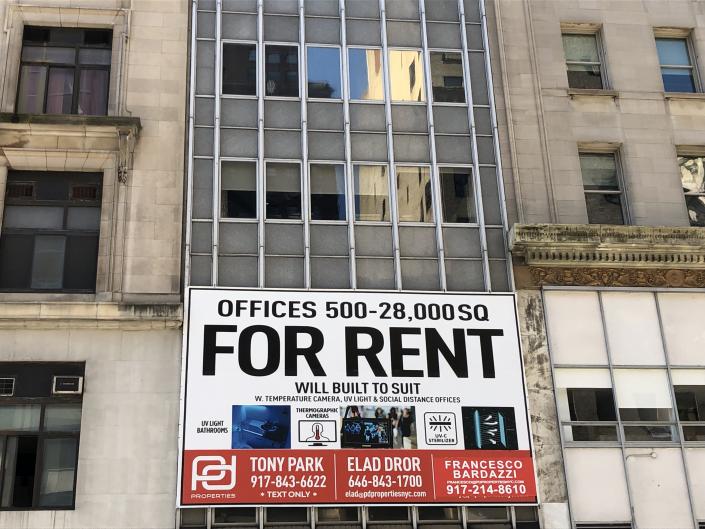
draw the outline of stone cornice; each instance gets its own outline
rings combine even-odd
[[[183,320],[182,304],[133,304],[106,302],[1,302],[0,307],[0,328],[27,328],[36,329],[61,328],[134,329],[159,329],[180,328]]]
[[[554,267],[571,268],[616,269],[705,270],[705,229],[686,227],[655,227],[600,225],[535,224],[529,225],[515,224],[510,233],[510,246],[513,256],[522,259],[527,266],[545,268]]]

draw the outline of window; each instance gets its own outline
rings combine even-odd
[[[267,45],[265,49],[265,87],[267,96],[290,97],[299,97],[298,58],[298,46]]]
[[[675,369],[671,371],[678,416],[682,426],[684,441],[705,441],[705,369]]]
[[[396,170],[397,174],[397,197],[399,222],[433,222],[432,195],[430,177],[430,171],[428,167],[420,167],[398,166]]]
[[[350,86],[350,99],[355,100],[374,100],[381,101],[384,97],[384,89],[381,50],[377,49],[349,48],[348,53],[349,80]]]
[[[689,48],[689,43],[687,38],[656,38],[656,45],[659,58],[664,89],[665,92],[696,92],[696,87],[694,71]]]
[[[19,397],[4,399],[0,409],[0,509],[60,509],[73,508],[82,405],[80,395],[62,396],[52,396],[51,387],[52,375],[57,371],[68,375],[83,376],[84,364],[66,364],[48,363],[40,366],[35,363],[0,363],[0,373],[17,375]]]
[[[622,201],[622,193],[620,186],[615,153],[580,153],[580,165],[584,187],[589,224],[613,224],[620,225],[625,223]]]
[[[319,507],[316,509],[317,521],[318,524],[335,524],[355,522],[359,522],[360,518],[360,514],[357,507]]]
[[[380,522],[389,522],[410,521],[410,516],[408,507],[391,506],[376,506],[367,508],[368,521],[371,523]]]
[[[307,78],[308,94],[308,98],[338,99],[342,98],[340,62],[340,49],[332,47],[319,47],[309,46],[307,49],[307,65],[308,73]]]
[[[231,528],[235,525],[255,525],[257,522],[257,508],[253,507],[236,507],[234,508],[218,508],[213,510],[212,527],[218,527]]]
[[[255,44],[245,44],[223,43],[223,66],[222,89],[222,94],[252,96],[256,96],[256,78],[257,74],[256,67],[257,61]]]
[[[605,88],[599,50],[597,34],[564,34],[562,35],[568,78],[569,88],[588,89],[601,89]]]
[[[388,171],[386,166],[378,165],[356,165],[353,170],[355,201],[355,220],[360,221],[389,221],[389,209],[388,198],[389,194]]]
[[[276,523],[307,523],[309,520],[309,509],[305,507],[268,507],[265,511],[265,524]]]
[[[685,196],[685,200],[691,226],[705,226],[705,175],[704,162],[705,158],[701,156],[678,156],[678,163],[680,172],[682,187]]]
[[[301,177],[299,164],[293,163],[277,163],[271,162],[266,164],[266,219],[301,219]]]
[[[107,111],[111,59],[112,31],[95,29],[45,28],[27,26],[24,28],[17,102],[17,113],[105,115]]]
[[[443,208],[443,221],[449,223],[472,223],[476,222],[475,208],[471,175],[471,169],[467,168],[459,168],[441,167],[439,170]]]
[[[44,172],[10,171],[8,175],[3,223],[0,239],[0,290],[13,291],[35,291],[94,292],[95,288],[100,224],[101,186],[102,175],[98,173]]]
[[[421,102],[425,101],[425,96],[423,84],[423,63],[421,51],[407,50],[389,50],[389,65],[391,84],[391,95],[393,101],[406,102]]]
[[[509,510],[505,507],[467,507],[466,511],[467,515],[467,527],[470,529],[512,529],[511,515]]]
[[[256,176],[256,162],[223,161],[221,168],[221,218],[246,218],[253,219],[257,218]]]
[[[430,52],[430,61],[433,96],[433,101],[437,103],[465,103],[465,97],[462,58],[461,54],[456,52]]]
[[[310,164],[311,220],[346,220],[346,208],[345,177],[344,166],[340,164]]]

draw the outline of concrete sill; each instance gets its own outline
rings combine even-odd
[[[571,98],[580,97],[609,97],[615,99],[619,97],[619,92],[614,90],[602,89],[588,89],[568,88],[567,93]]]
[[[705,101],[705,93],[694,93],[668,92],[664,92],[664,98],[668,100],[698,100]]]
[[[28,114],[0,113],[0,124],[14,126],[13,128],[31,128],[33,125],[70,127],[71,126],[84,128],[88,130],[99,128],[108,127],[123,130],[129,130],[136,134],[141,128],[141,123],[139,117],[119,116],[91,116],[67,114]]]

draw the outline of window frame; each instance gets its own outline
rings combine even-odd
[[[453,107],[468,107],[468,82],[465,76],[465,62],[467,59],[465,58],[462,50],[447,48],[429,48],[428,51],[429,62],[428,66],[429,70],[429,75],[431,79],[431,92],[429,100],[430,104],[436,106],[434,105]],[[461,76],[463,81],[463,102],[450,102],[436,101],[433,91],[433,73],[431,65],[431,53],[453,53],[459,55],[460,57]]]
[[[473,163],[438,163],[437,166],[438,172],[437,176],[441,195],[441,226],[444,228],[463,228],[472,227],[476,228],[480,227],[478,209],[479,211],[478,202],[477,189],[475,189],[474,173]],[[442,203],[443,199],[442,195],[443,193],[441,177],[441,170],[446,168],[455,169],[468,169],[470,173],[470,182],[472,186],[472,191],[473,195],[472,200],[476,218],[475,222],[469,223],[460,223],[446,222]],[[457,103],[452,105],[457,106]]]
[[[306,174],[308,191],[309,195],[308,200],[306,216],[307,221],[311,224],[340,225],[347,225],[350,213],[348,210],[348,182],[347,165],[344,161],[326,160],[309,160],[307,166]],[[312,200],[310,172],[312,165],[322,165],[339,166],[343,168],[343,178],[345,203],[345,218],[336,220],[312,219]]]
[[[353,201],[352,221],[356,224],[360,223],[367,226],[389,226],[393,225],[391,208],[396,207],[392,202],[392,196],[391,191],[392,179],[391,168],[389,162],[371,162],[361,161],[363,162],[351,161],[352,171],[351,178],[354,178],[355,170],[355,166],[379,166],[386,167],[387,171],[387,198],[390,205],[389,220],[385,221],[376,221],[358,220],[355,218],[356,214],[355,201],[355,192],[354,181],[351,182],[351,187],[353,195],[352,199]]]
[[[344,86],[343,71],[343,62],[342,57],[343,49],[341,45],[331,44],[326,44],[310,43],[306,42],[304,47],[306,56],[306,68],[305,85],[304,87],[306,100],[314,102],[334,102],[341,103],[344,99],[344,94],[343,90]],[[332,97],[328,98],[313,97],[309,96],[308,87],[309,83],[308,70],[309,65],[308,62],[308,52],[309,48],[331,48],[338,49],[338,60],[339,66],[338,70],[340,83],[340,97],[336,98]]]
[[[257,40],[235,39],[221,39],[220,46],[221,57],[224,57],[224,49],[226,44],[247,45],[252,45],[255,49],[255,95],[231,94],[227,94],[223,92],[224,77],[223,73],[224,65],[222,60],[221,63],[219,95],[222,98],[233,99],[257,100],[259,97],[259,81],[260,59],[260,52]],[[262,75],[264,75],[264,69],[262,69]]]
[[[621,161],[620,149],[602,149],[594,147],[578,145],[578,154],[579,162],[582,155],[598,154],[601,155],[609,154],[613,156],[615,164],[616,178],[618,189],[617,191],[593,190],[586,190],[585,186],[581,168],[580,167],[581,184],[583,191],[583,197],[587,194],[610,194],[620,196],[620,203],[623,221],[623,226],[631,225],[632,221],[628,201],[627,187],[625,182],[624,173]],[[587,210],[587,200],[585,200],[586,208],[586,212],[589,225],[589,214]]]
[[[261,207],[261,201],[259,195],[260,188],[259,181],[259,164],[257,158],[237,157],[221,157],[219,162],[218,187],[218,222],[239,223],[258,223],[262,214]],[[222,172],[223,162],[232,162],[255,163],[255,169],[256,217],[250,218],[222,217]]]
[[[303,174],[304,167],[302,159],[284,159],[264,158],[264,164],[263,179],[261,184],[261,188],[263,196],[257,200],[263,205],[263,210],[261,213],[263,220],[268,223],[302,224],[306,222],[306,213],[303,201],[303,179],[308,177]],[[299,189],[301,205],[300,210],[302,216],[298,219],[279,219],[275,218],[271,219],[267,217],[267,167],[270,163],[275,164],[294,164],[299,166]]]
[[[692,31],[688,29],[683,30],[664,28],[654,28],[654,43],[656,56],[659,66],[659,70],[664,94],[699,93],[703,93],[703,87],[697,63],[697,56],[692,39]],[[690,66],[678,65],[668,65],[661,64],[658,54],[657,41],[662,39],[681,40],[685,42]],[[689,69],[693,80],[694,92],[679,92],[667,91],[663,81],[663,68],[681,69],[685,70]]]
[[[386,76],[387,60],[384,55],[384,49],[380,46],[350,45],[345,47],[345,53],[347,53],[347,60],[348,70],[346,78],[348,85],[348,101],[351,103],[374,104],[379,105],[384,105],[385,103],[384,88],[383,90],[382,99],[358,99],[351,96],[352,92],[351,88],[350,61],[349,51],[354,49],[359,50],[374,50],[379,52],[381,58],[381,62],[383,79],[383,86],[384,84],[384,79]]]
[[[20,50],[18,60],[18,66],[14,110],[17,114],[21,94],[20,89],[22,82],[22,70],[25,65],[38,65],[46,68],[47,74],[44,84],[44,94],[41,113],[29,113],[29,115],[65,115],[88,116],[108,116],[110,111],[113,57],[114,50],[113,45],[115,27],[88,28],[84,27],[68,28],[56,26],[26,24],[23,28],[20,38]],[[111,43],[109,48],[82,44],[58,43],[45,42],[41,47],[47,48],[74,48],[75,60],[73,64],[61,63],[43,63],[36,61],[25,61],[22,57],[26,44],[24,38],[24,27],[30,27],[41,30],[64,29],[72,29],[83,33],[88,30],[96,30],[111,31]],[[78,105],[81,91],[80,82],[81,72],[85,70],[98,70],[107,72],[107,80],[105,97],[106,101],[105,114],[78,114]],[[71,68],[73,72],[73,81],[71,109],[70,113],[48,114],[46,110],[48,91],[49,73],[52,68]],[[109,50],[111,57],[109,65],[92,65],[82,66],[79,59],[81,49]],[[39,45],[34,46],[28,43],[28,47],[40,47]]]
[[[31,404],[41,406],[38,431],[0,430],[0,436],[5,438],[14,437],[37,437],[37,450],[36,454],[32,495],[32,507],[0,507],[0,512],[9,511],[40,511],[63,510],[75,510],[80,446],[81,427],[83,420],[83,402],[82,395],[78,396],[69,396],[37,397],[3,397],[0,401],[0,406],[24,405]],[[41,484],[41,477],[44,461],[44,442],[48,439],[76,439],[76,455],[73,482],[73,493],[71,505],[63,506],[39,506],[39,499]],[[44,425],[47,405],[56,405],[59,404],[78,404],[81,408],[81,423],[77,431],[47,431]],[[3,494],[4,480],[4,469],[0,466],[0,498]],[[7,443],[5,443],[0,454],[3,465],[6,460]]]
[[[297,42],[269,41],[263,41],[263,49],[262,53],[263,59],[261,70],[262,80],[261,78],[263,92],[262,97],[266,100],[301,101],[303,98],[301,93],[307,91],[305,86],[303,86],[302,67],[302,59],[301,44]],[[267,46],[294,47],[297,49],[297,68],[298,90],[298,96],[292,96],[268,95],[266,87],[267,81]]]
[[[601,26],[591,26],[586,27],[582,24],[561,24],[561,41],[564,35],[587,35],[594,36],[599,62],[583,61],[569,61],[565,54],[565,48],[563,48],[566,77],[568,81],[568,90],[597,90],[608,91],[612,89],[612,85],[610,79],[607,66],[607,58],[605,46],[603,42],[604,38]],[[571,87],[568,75],[568,67],[570,64],[592,66],[599,65],[602,88],[596,89],[577,87]]]
[[[395,46],[387,48],[387,55],[388,55],[385,66],[385,73],[388,77],[390,102],[391,105],[406,105],[427,106],[429,103],[429,94],[426,93],[425,70],[428,66],[425,62],[425,54],[422,47],[417,47]],[[391,54],[394,52],[415,52],[419,54],[420,58],[420,62],[423,69],[422,73],[420,77],[420,81],[424,98],[422,101],[402,100],[393,99],[393,82],[390,68],[391,66]]]

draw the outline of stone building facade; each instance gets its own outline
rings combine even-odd
[[[181,335],[182,218],[187,71],[188,5],[180,0],[0,1],[0,210],[0,420],[0,528],[174,528],[174,516]]]
[[[696,528],[705,526],[705,408],[705,357],[700,346],[703,334],[698,318],[705,291],[702,203],[705,120],[703,86],[703,7],[699,2],[563,1],[496,1],[502,81],[503,121],[510,124],[502,153],[511,234],[510,242],[522,329],[541,494],[543,528]]]

